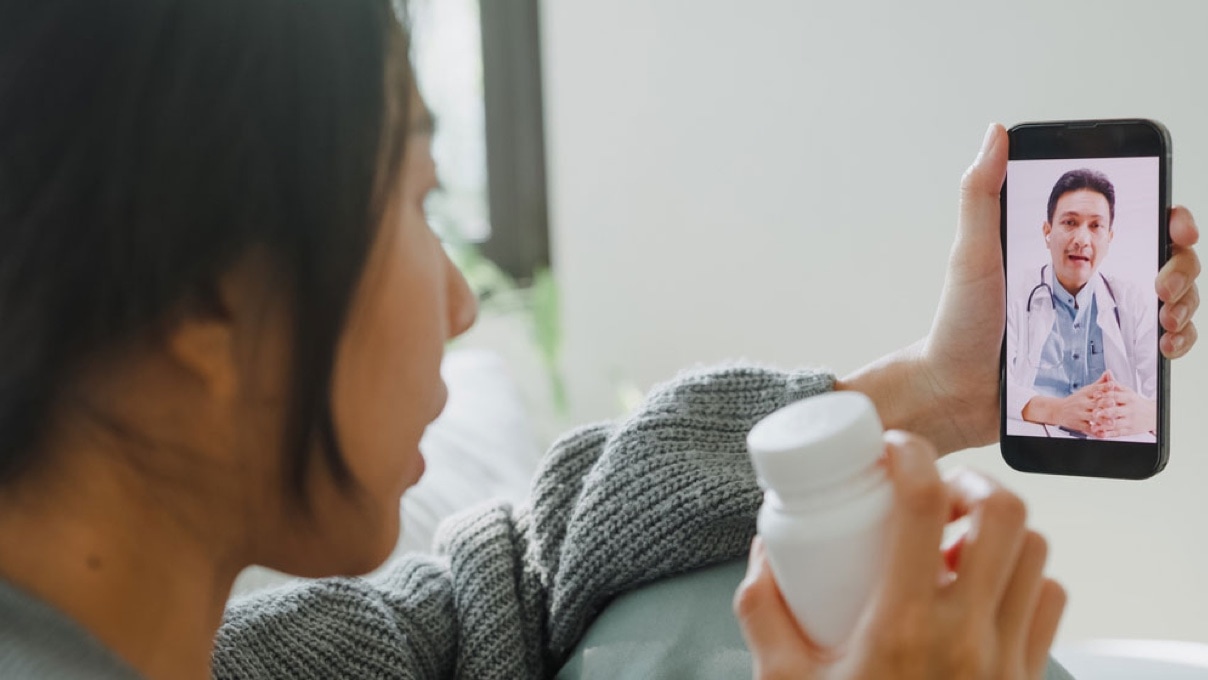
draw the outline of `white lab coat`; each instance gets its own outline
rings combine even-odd
[[[1097,272],[1092,281],[1097,308],[1097,321],[1103,335],[1106,368],[1118,382],[1148,399],[1156,399],[1158,361],[1156,293],[1144,291],[1126,281],[1107,275],[1105,284],[1104,277]],[[1032,298],[1031,312],[1026,311],[1029,296],[1041,280],[1041,268],[1013,283],[1008,299],[1006,337],[1007,417],[1021,419],[1024,406],[1039,393],[1033,388],[1039,369],[1042,352],[1054,325],[1056,314],[1049,291],[1041,287]],[[1050,265],[1043,268],[1046,284],[1056,287]],[[1119,323],[1115,317],[1119,310]]]

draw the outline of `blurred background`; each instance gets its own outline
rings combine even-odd
[[[1208,221],[1207,47],[1208,3],[1095,1],[988,3],[937,0],[821,3],[796,0],[615,0],[605,3],[531,0],[427,0],[416,3],[417,60],[425,95],[441,120],[436,147],[447,191],[429,207],[473,281],[487,296],[480,325],[462,345],[491,348],[506,357],[530,404],[545,443],[566,425],[619,415],[648,387],[696,363],[743,358],[785,366],[822,366],[842,375],[928,332],[955,227],[959,178],[976,153],[988,123],[1092,117],[1150,117],[1167,124],[1174,142],[1173,195]],[[1052,570],[1071,595],[1059,642],[1118,637],[1208,641],[1208,465],[1208,348],[1200,346],[1173,366],[1171,459],[1165,473],[1142,483],[1020,475],[1004,466],[995,446],[954,454],[942,464],[972,466],[998,477],[1028,500],[1033,523],[1050,539]]]

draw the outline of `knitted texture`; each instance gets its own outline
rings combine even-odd
[[[688,372],[654,390],[642,406],[623,422],[584,427],[560,439],[542,461],[527,505],[515,510],[503,503],[486,504],[446,520],[437,535],[437,556],[406,555],[378,578],[317,580],[246,598],[230,606],[216,642],[213,670],[217,678],[464,678],[478,680],[550,677],[563,663],[592,620],[614,596],[660,578],[744,555],[755,532],[755,519],[761,498],[745,448],[745,435],[761,417],[793,401],[834,388],[832,375],[816,371],[784,373],[747,364]]]

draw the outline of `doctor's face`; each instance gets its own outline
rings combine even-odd
[[[1088,188],[1065,193],[1057,201],[1051,223],[1046,221],[1043,228],[1047,246],[1051,254],[1054,272],[1058,280],[1070,293],[1077,294],[1095,274],[1103,260],[1107,256],[1113,235],[1109,203],[1104,195]]]

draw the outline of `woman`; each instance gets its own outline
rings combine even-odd
[[[398,498],[424,471],[417,442],[445,400],[439,370],[443,345],[473,323],[475,301],[424,221],[423,198],[437,184],[427,142],[432,126],[412,83],[405,36],[386,0],[40,0],[0,0],[0,206],[0,676],[120,678],[287,677],[540,677],[554,673],[595,613],[615,594],[656,578],[743,554],[751,541],[758,498],[742,438],[758,418],[787,402],[838,386],[872,394],[888,424],[918,430],[944,452],[993,438],[995,365],[1002,309],[976,312],[1001,275],[996,251],[955,263],[934,336],[962,339],[925,345],[870,367],[844,384],[821,372],[785,373],[741,365],[687,375],[658,390],[627,422],[587,427],[563,438],[546,457],[526,508],[487,507],[445,524],[440,557],[410,556],[376,580],[321,579],[225,607],[231,585],[242,568],[257,563],[302,576],[353,575],[373,570],[389,555],[398,535]],[[935,491],[930,444],[895,434],[889,460],[902,505],[919,504],[911,484]],[[773,618],[768,638],[748,625],[761,669],[777,654],[814,654]],[[989,190],[970,194],[962,231],[997,230]],[[994,128],[975,189],[985,189],[1003,164],[1002,129]],[[989,492],[962,495],[973,508],[1018,502],[984,482]],[[985,531],[1010,546],[1020,541],[1021,522]],[[896,624],[867,633],[869,653],[889,650],[879,643]],[[745,599],[773,608],[766,580]],[[1169,268],[1191,273],[1199,264],[1187,250]],[[1005,648],[998,660],[1024,668],[1024,651]],[[1170,297],[1194,307],[1191,281]],[[1195,240],[1190,217],[1181,214],[1182,243]],[[930,639],[910,649],[942,649],[944,641]],[[1172,337],[1195,341],[1190,323]]]

